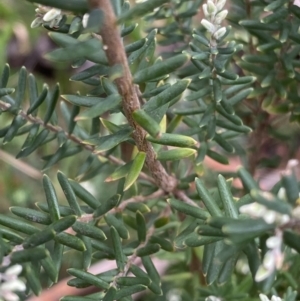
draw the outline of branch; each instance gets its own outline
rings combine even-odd
[[[122,97],[122,104],[125,116],[128,121],[130,126],[134,129],[133,138],[135,140],[138,150],[146,153],[146,165],[157,185],[165,191],[168,192],[172,192],[175,188],[177,184],[177,179],[169,175],[161,163],[156,159],[156,155],[151,144],[145,138],[147,133],[132,119],[132,113],[136,110],[140,108],[138,94],[133,83],[131,72],[129,68],[125,51],[117,26],[116,19],[110,0],[89,0],[90,9],[101,9],[104,13],[104,21],[100,31],[100,34],[102,38],[105,52],[110,66],[118,65],[122,67],[123,75],[115,80],[119,93]]]
[[[85,144],[83,140],[73,134],[69,134],[68,132],[64,131],[64,129],[59,126],[57,126],[47,123],[46,125],[44,122],[41,118],[30,115],[28,115],[25,111],[21,110],[16,114],[19,115],[29,122],[33,124],[37,124],[42,126],[51,132],[57,134],[63,132],[66,137],[70,140],[76,144],[81,146],[84,149],[92,153],[95,153],[95,146],[87,144]],[[124,165],[125,163],[124,161],[112,155],[108,155],[108,157],[105,153],[99,152],[101,153],[97,152],[97,155],[100,155],[108,159],[109,161],[118,165]],[[154,183],[153,179],[143,172],[141,172],[139,176],[141,178],[149,182],[154,184]],[[0,100],[0,109],[4,111],[8,110],[11,106],[9,103],[4,102]]]

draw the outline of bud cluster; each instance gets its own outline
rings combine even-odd
[[[222,21],[226,18],[228,12],[227,10],[223,10],[224,6],[225,6],[226,0],[209,0],[206,2],[208,3],[203,5],[203,11],[206,19],[202,19],[201,24],[212,34],[212,38],[219,40],[226,32],[226,28],[221,26]]]
[[[9,301],[17,301],[19,300],[19,296],[15,293],[14,292],[18,291],[22,292],[26,290],[26,287],[24,283],[18,277],[22,270],[22,266],[20,265],[16,265],[9,267],[4,273],[0,273],[0,300]]]
[[[39,5],[37,9],[35,10],[36,12],[36,17],[31,24],[31,28],[39,27],[39,26],[43,25],[47,25],[51,28],[57,28],[59,24],[63,17],[63,15],[61,9],[54,8],[46,6]]]
[[[212,296],[210,296],[206,298],[205,301],[222,301],[222,299],[218,297]]]
[[[263,301],[282,301],[282,299],[280,297],[273,295],[270,300],[266,295],[262,294],[259,294],[260,300]]]

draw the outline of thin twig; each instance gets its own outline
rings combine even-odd
[[[179,190],[178,190],[174,192],[174,195],[180,199],[187,204],[188,204],[195,207],[199,207],[200,206],[196,203],[186,195],[183,191]]]
[[[41,118],[35,116],[29,115],[24,111],[20,110],[17,114],[23,117],[24,119],[33,124],[37,124],[42,126],[46,129],[53,133],[54,133],[58,134],[63,132],[66,137],[70,140],[76,144],[81,146],[84,149],[92,153],[95,153],[95,146],[87,144],[82,140],[78,137],[73,134],[70,134],[63,129],[62,127],[53,125],[48,123],[46,125],[44,122]],[[125,163],[124,161],[112,155],[108,155],[108,156],[103,152],[99,153],[98,151],[96,155],[102,156],[106,158],[111,162],[118,165],[124,165]],[[153,184],[155,184],[154,180],[144,172],[141,172],[139,176],[140,178],[145,180]],[[4,102],[0,100],[0,109],[5,111],[7,110],[12,106],[8,103]]]
[[[151,144],[145,138],[147,133],[133,120],[132,113],[140,108],[140,104],[138,94],[136,90],[128,64],[126,53],[117,26],[116,19],[110,0],[89,0],[89,5],[91,9],[101,9],[104,13],[104,20],[100,32],[108,61],[110,66],[121,66],[123,71],[123,75],[115,80],[119,93],[122,97],[122,104],[124,113],[130,126],[134,129],[133,138],[135,140],[138,150],[146,153],[146,165],[157,185],[165,191],[170,192],[174,190],[177,184],[177,179],[169,175],[161,163],[156,158],[155,152]]]
[[[38,170],[26,163],[22,161],[18,160],[14,157],[8,153],[2,150],[0,150],[0,159],[1,159],[6,163],[12,166],[16,169],[22,172],[28,176],[36,180],[38,180],[42,178],[42,173]]]

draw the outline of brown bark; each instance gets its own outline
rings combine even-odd
[[[115,80],[119,93],[122,97],[122,104],[124,113],[130,125],[134,128],[133,137],[135,141],[138,149],[146,153],[146,165],[157,185],[165,191],[170,192],[174,191],[177,183],[176,179],[168,174],[160,162],[156,159],[156,155],[150,143],[145,138],[147,133],[132,119],[132,113],[136,110],[140,108],[140,104],[137,92],[133,82],[131,72],[129,68],[125,51],[117,26],[116,18],[113,9],[109,0],[89,0],[90,9],[101,9],[104,13],[104,21],[100,31],[104,47],[108,60],[110,66],[118,65],[122,67],[123,75]]]

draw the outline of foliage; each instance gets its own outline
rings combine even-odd
[[[260,167],[281,167],[285,162],[277,155],[270,159],[263,152],[265,139],[288,144],[299,121],[299,92],[300,8],[289,0],[232,0],[228,5],[229,14],[225,8],[226,0],[192,0],[149,0],[132,5],[122,0],[76,1],[38,0],[40,5],[31,27],[44,26],[58,47],[45,56],[52,62],[67,63],[78,69],[70,78],[82,90],[72,94],[61,94],[59,83],[51,88],[46,84],[41,87],[38,80],[23,67],[19,71],[16,89],[9,84],[10,68],[5,65],[0,80],[1,114],[9,123],[1,125],[0,134],[3,145],[25,136],[23,144],[15,155],[19,160],[37,152],[44,162],[40,168],[45,172],[56,170],[57,179],[65,197],[62,201],[49,176],[45,174],[42,181],[46,202],[37,201],[35,209],[14,206],[9,209],[13,215],[0,214],[0,274],[4,281],[9,270],[22,266],[21,278],[26,280],[26,294],[39,295],[42,291],[41,275],[46,275],[48,287],[57,282],[65,251],[77,250],[82,262],[71,266],[66,271],[74,277],[67,284],[80,288],[95,286],[100,291],[84,297],[66,296],[60,300],[132,300],[135,293],[146,292],[142,300],[268,300],[266,295],[274,295],[271,300],[299,301],[299,276],[300,230],[299,190],[294,161],[290,161],[281,178],[270,191],[263,191],[253,176]],[[234,157],[240,157],[245,166],[234,172],[216,175],[205,168],[204,161],[207,157],[225,166]],[[105,175],[105,186],[101,182],[101,198],[96,197],[79,183],[90,180],[100,174]],[[114,269],[95,275],[89,272],[90,264],[101,259],[115,260],[116,265]],[[71,159],[77,174],[76,180],[68,178],[65,171],[57,171],[65,158]],[[169,262],[169,270],[162,276],[152,261],[157,257]],[[12,287],[13,297],[25,298],[24,287],[18,281],[18,287]],[[240,178],[243,187],[233,186],[233,178]],[[0,284],[0,298],[10,298]],[[53,150],[50,155],[43,152],[46,148]],[[288,160],[296,156],[291,150]],[[204,14],[199,21],[199,8]]]

